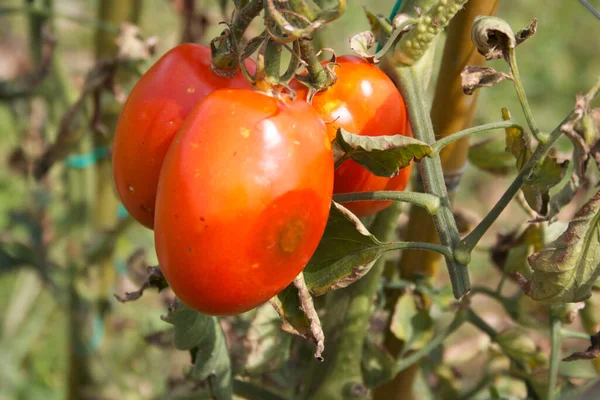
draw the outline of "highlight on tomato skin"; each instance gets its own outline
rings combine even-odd
[[[212,91],[222,88],[251,88],[249,84],[240,72],[233,78],[220,77],[213,73],[210,66],[211,55],[210,46],[187,43],[175,47],[162,56],[142,77],[133,88],[123,108],[116,128],[113,147],[113,170],[117,193],[127,211],[139,222],[150,229],[154,227],[154,215],[156,192],[161,165],[170,144],[184,120],[195,104]],[[250,70],[254,69],[253,61],[249,60],[247,65]]]
[[[245,312],[265,302],[285,288],[304,268],[315,251],[325,229],[332,197],[334,168],[331,148],[324,123],[316,111],[303,101],[286,102],[249,90],[223,90],[208,94],[192,111],[181,128],[166,155],[160,177],[156,203],[155,242],[158,259],[163,273],[173,291],[189,307],[209,315],[230,315]]]
[[[337,65],[333,67],[338,79],[334,85],[325,91],[316,94],[312,100],[312,105],[319,113],[327,125],[329,138],[332,142],[339,127],[354,134],[372,136],[401,134],[407,136],[412,136],[408,120],[405,102],[392,80],[380,69],[358,57],[345,55],[336,59]],[[335,171],[334,194],[388,190],[404,190],[409,180],[412,166],[402,169],[396,177],[390,178],[376,176],[352,160],[347,160]],[[343,204],[351,211],[359,217],[373,214],[391,205],[390,201],[362,201]],[[296,92],[297,98],[305,99],[307,95],[307,88],[297,81],[293,81],[291,85]]]

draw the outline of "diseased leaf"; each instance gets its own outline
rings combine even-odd
[[[493,16],[477,16],[472,24],[471,33],[471,39],[480,54],[482,54],[487,60],[491,60],[508,56],[509,49],[514,49],[517,45],[514,33],[508,23],[500,18]]]
[[[199,380],[209,380],[212,393],[217,400],[226,400],[231,399],[233,395],[232,384],[231,363],[228,353],[225,336],[216,317],[205,315],[189,308],[178,300],[163,320],[174,325],[173,340],[174,347],[180,350],[189,350],[193,358],[193,366],[190,372],[190,377]]]
[[[568,167],[568,161],[560,162],[553,157],[547,156],[539,167],[534,170],[526,183],[522,188],[523,193],[528,204],[535,212],[543,216],[548,215],[550,197],[549,193],[550,189],[560,183],[564,176]],[[506,136],[506,150],[513,154],[516,159],[516,166],[520,172],[532,155],[531,147],[526,139],[522,130],[517,127],[505,128]],[[502,120],[510,120],[510,113],[506,108],[502,108]]]
[[[496,138],[488,140],[482,141],[469,147],[468,157],[469,163],[482,170],[495,175],[506,175],[515,170],[515,163],[514,158],[510,153],[506,152],[505,145],[503,141]]]
[[[367,230],[357,217],[344,207],[332,201],[330,213],[326,228],[320,243],[311,259],[304,270],[304,278],[309,291],[316,296],[322,295],[328,291],[346,287],[366,274],[381,255],[387,250],[389,245],[378,240]]]
[[[392,357],[373,342],[367,337],[364,343],[363,352],[363,357],[361,363],[361,369],[365,385],[369,388],[373,388],[383,383],[392,379],[394,375],[393,371],[394,365],[394,361]]]
[[[587,202],[578,212],[568,226],[565,232],[554,241],[538,252],[530,256],[528,260],[530,265],[534,271],[530,285],[526,293],[535,300],[550,304],[569,302],[578,302],[590,297],[592,287],[600,271],[600,191]]]
[[[289,358],[291,348],[292,336],[281,330],[281,321],[278,315],[270,305],[264,305],[259,307],[255,316],[252,321],[247,334],[244,339],[245,344],[248,349],[246,361],[244,364],[244,371],[254,373],[262,373],[279,369]]]
[[[398,301],[391,319],[390,328],[391,332],[399,339],[403,341],[406,349],[415,350],[423,348],[431,339],[433,335],[433,322],[427,310],[418,307],[414,294],[405,293]]]
[[[566,161],[559,163],[556,158],[546,157],[541,166],[534,171],[532,175],[531,183],[525,184],[522,189],[529,206],[540,215],[547,216],[549,209],[550,195],[549,193],[550,189],[560,183],[565,175],[569,163],[567,159]]]
[[[528,333],[521,328],[510,328],[496,335],[494,340],[501,348],[506,355],[512,359],[525,363],[528,367],[532,369],[545,366],[548,362],[547,356],[543,353],[539,351],[535,343]]]
[[[432,154],[432,150],[430,146],[414,138],[401,135],[379,136],[362,136],[349,133],[340,128],[337,132],[335,140],[336,145],[342,150],[350,155],[353,160],[364,167],[377,176],[389,177],[393,177],[397,175],[400,169],[407,167],[413,160],[417,161]]]
[[[512,80],[511,76],[505,73],[497,71],[493,68],[485,66],[465,66],[461,74],[463,92],[467,95],[472,95],[476,89],[483,87],[491,87],[504,80]]]
[[[303,274],[300,274],[289,286],[269,301],[282,320],[282,329],[287,332],[314,341],[316,345],[315,356],[318,360],[323,361],[322,354],[324,347],[324,335],[320,320],[314,306],[312,299],[305,282]]]
[[[156,288],[159,292],[168,287],[169,286],[161,271],[159,266],[155,266],[153,267],[147,267],[148,275],[146,280],[141,287],[137,291],[131,292],[126,292],[124,296],[114,295],[117,300],[123,303],[136,300],[140,298],[143,294],[146,289],[151,288]]]

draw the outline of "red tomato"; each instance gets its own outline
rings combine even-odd
[[[220,77],[213,73],[210,66],[211,54],[210,47],[193,44],[182,44],[172,49],[160,58],[142,77],[133,88],[123,108],[116,128],[113,147],[113,169],[117,192],[126,209],[138,221],[150,229],[153,227],[156,192],[161,165],[170,143],[187,115],[196,103],[209,93],[220,88],[250,88],[249,84],[239,72],[233,79]]]
[[[329,212],[333,185],[333,159],[325,125],[317,113],[305,102],[286,103],[260,93],[247,90],[224,90],[211,93],[195,107],[177,135],[165,158],[158,187],[155,223],[155,245],[161,269],[174,292],[185,304],[203,313],[214,315],[227,315],[245,312],[266,301],[286,287],[303,269],[313,254],[324,231]]]
[[[397,88],[388,76],[378,68],[355,56],[342,56],[337,59],[338,66],[333,67],[339,80],[330,88],[313,96],[312,105],[319,113],[327,125],[329,139],[333,140],[339,127],[355,134],[372,136],[402,134],[408,136],[412,136],[408,122],[405,104]],[[403,168],[395,178],[378,177],[351,160],[344,162],[335,172],[334,194],[388,190],[404,190],[409,179],[411,167]],[[392,203],[387,201],[363,201],[343,204],[358,216],[370,215],[383,209]],[[292,86],[300,99],[306,98],[307,90],[300,82],[293,82]]]

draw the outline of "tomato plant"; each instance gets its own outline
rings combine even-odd
[[[326,122],[329,138],[334,139],[338,128],[342,128],[352,133],[367,136],[377,136],[401,134],[407,136],[412,136],[406,112],[406,107],[402,97],[391,79],[377,67],[355,56],[344,55],[338,58],[333,69],[338,81],[327,90],[316,94],[312,100],[312,104]],[[398,175],[392,178],[376,176],[355,162],[351,160],[342,164],[335,172],[334,193],[368,192],[386,190],[404,190],[409,179],[411,167],[401,169]],[[372,215],[390,205],[390,201],[362,201],[344,205],[358,216]],[[308,91],[303,85],[296,81],[291,86],[297,90],[297,96],[305,98]]]
[[[156,191],[161,166],[169,145],[187,115],[196,103],[209,93],[220,88],[250,88],[249,84],[239,72],[234,78],[221,77],[212,72],[210,65],[211,54],[210,47],[196,44],[182,44],[170,50],[157,61],[142,77],[133,88],[123,108],[116,128],[113,149],[113,159],[114,177],[118,194],[128,212],[138,221],[149,228],[153,229]]]
[[[321,238],[329,213],[333,181],[333,159],[324,123],[311,107],[300,101],[289,103],[250,90],[218,90],[209,95],[197,105],[183,125],[165,159],[159,182],[156,207],[155,244],[162,271],[174,292],[189,306],[208,314],[217,315],[241,313],[261,304],[285,288],[307,264]]]

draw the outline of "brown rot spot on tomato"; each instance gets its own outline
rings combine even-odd
[[[186,250],[191,253],[192,252],[192,248],[190,247]]]
[[[280,231],[279,234],[278,245],[280,250],[285,254],[292,254],[301,243],[303,239],[305,231],[305,221],[298,219],[295,220],[291,220],[286,223]]]

